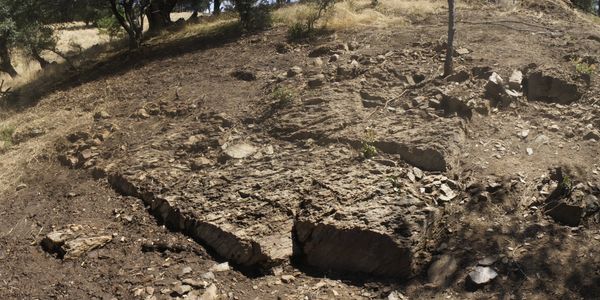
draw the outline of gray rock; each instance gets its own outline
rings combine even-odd
[[[448,76],[446,79],[449,82],[462,82],[467,81],[470,77],[470,73],[465,70],[461,70],[459,71],[454,73]]]
[[[434,261],[429,268],[427,272],[429,282],[437,286],[448,286],[451,282],[452,278],[456,272],[458,268],[458,263],[457,259],[450,255],[445,254],[441,256]]]
[[[318,57],[314,59],[312,63],[314,67],[319,67],[323,66],[323,62],[321,58]]]
[[[352,41],[348,43],[348,47],[350,51],[354,51],[358,49],[360,46],[360,44],[356,41]]]
[[[522,72],[518,70],[514,70],[510,77],[509,78],[509,83],[508,81],[509,88],[514,90],[516,91],[520,91],[522,90],[522,86],[523,76]]]
[[[225,149],[224,152],[229,158],[238,159],[242,159],[250,156],[256,153],[258,149],[252,145],[247,143],[239,143],[230,146]]]
[[[319,74],[312,77],[308,80],[308,84],[309,88],[317,88],[323,86],[325,82],[325,77],[323,74]]]
[[[481,286],[486,284],[490,282],[495,279],[498,275],[498,273],[493,269],[489,267],[481,266],[477,266],[474,271],[470,272],[468,276],[469,281],[477,286]]]
[[[335,62],[339,60],[340,56],[339,54],[334,54],[330,57],[329,61],[331,62]]]
[[[288,70],[287,75],[289,77],[294,77],[301,74],[303,71],[301,67],[297,66],[293,66]]]
[[[209,284],[205,281],[196,280],[189,278],[187,279],[182,280],[182,281],[183,284],[197,288],[206,288]]]
[[[584,134],[583,139],[586,140],[591,140],[600,141],[600,132],[597,130],[589,130]]]
[[[28,187],[26,184],[22,183],[18,185],[17,184],[16,190],[19,191],[24,189]]]
[[[107,119],[111,117],[111,115],[107,112],[103,110],[99,111],[94,114],[94,119],[98,120],[103,119]]]
[[[182,296],[188,293],[192,290],[192,286],[179,283],[172,288],[172,290],[173,292],[180,296]]]
[[[459,48],[455,50],[456,54],[461,55],[466,55],[470,53],[470,51],[468,49],[464,48]]]
[[[199,299],[202,300],[214,300],[218,299],[218,293],[217,288],[215,284],[211,284],[205,291]]]
[[[207,272],[201,275],[202,280],[203,279],[210,280],[214,280],[215,278],[215,277],[214,273],[209,271],[210,272]]]
[[[490,266],[494,264],[497,260],[495,257],[486,257],[478,261],[478,265],[483,266]]]
[[[224,263],[214,265],[214,266],[209,269],[210,271],[215,272],[223,272],[231,270],[228,262],[224,262]]]
[[[284,283],[290,283],[294,281],[295,279],[295,277],[291,275],[282,275],[281,277],[281,281]]]
[[[181,275],[185,275],[190,273],[192,272],[192,268],[188,266],[189,267],[184,267],[182,270]]]
[[[146,119],[150,117],[150,116],[146,110],[147,109],[141,108],[140,109],[136,111],[133,115],[133,117],[142,119]]]

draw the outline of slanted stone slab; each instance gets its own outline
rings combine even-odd
[[[281,138],[293,141],[311,139],[324,143],[349,143],[359,150],[365,140],[372,140],[373,145],[381,152],[399,155],[401,159],[412,165],[428,171],[446,171],[457,167],[460,150],[460,146],[465,139],[464,122],[461,118],[442,118],[435,116],[419,114],[400,114],[388,113],[383,116],[372,117],[372,111],[364,108],[361,97],[350,97],[346,94],[337,94],[331,91],[324,91],[321,97],[328,100],[313,106],[306,106],[290,110],[279,116],[272,128],[272,133]],[[364,130],[369,127],[369,132]]]
[[[310,185],[310,174],[315,173],[326,174],[327,165],[315,157],[326,157],[330,159],[336,156],[335,150],[324,149],[312,150],[290,146],[286,147],[279,146],[269,159],[262,159],[254,155],[242,161],[233,161],[206,169],[191,171],[181,166],[169,164],[169,151],[152,149],[131,153],[130,158],[120,163],[122,167],[109,176],[109,181],[115,189],[126,195],[130,195],[142,199],[156,217],[173,230],[181,231],[213,250],[221,256],[235,264],[258,269],[266,269],[289,260],[292,255],[292,231],[294,219],[294,211],[303,197],[301,186]],[[149,161],[158,162],[151,168],[138,167]],[[220,150],[215,150],[215,155],[219,155]],[[349,158],[351,151],[346,151]],[[330,151],[321,155],[322,151]]]

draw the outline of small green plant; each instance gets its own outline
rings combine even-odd
[[[6,126],[0,128],[0,142],[2,142],[4,143],[4,147],[8,147],[12,145],[13,143],[12,137],[14,133],[15,129],[14,127]]]
[[[568,175],[564,174],[563,177],[562,181],[559,184],[559,189],[560,189],[566,192],[565,193],[569,194],[572,192],[573,188],[571,179]]]
[[[288,28],[288,32],[287,32],[289,40],[300,40],[308,38],[311,36],[311,32],[309,31],[307,26],[305,26],[305,24],[301,22],[296,22]]]
[[[578,62],[574,64],[578,73],[583,74],[592,75],[594,72],[596,68],[595,65],[586,63],[584,62]]]
[[[273,100],[275,105],[279,107],[286,107],[290,105],[297,96],[296,92],[293,90],[286,87],[279,86],[274,89],[271,95],[271,99]]]
[[[111,15],[107,15],[100,18],[96,21],[96,24],[99,29],[100,33],[108,35],[110,40],[114,40],[125,36],[125,32],[121,26],[115,18]]]
[[[362,146],[361,151],[364,158],[369,159],[374,157],[378,155],[378,153],[377,148],[373,145],[375,141],[375,132],[371,129],[367,129],[365,136],[365,138],[362,142]]]

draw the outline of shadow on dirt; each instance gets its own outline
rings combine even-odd
[[[84,62],[82,66],[76,68],[69,62],[53,66],[51,70],[46,71],[36,79],[13,91],[9,94],[0,99],[0,107],[7,109],[21,110],[34,105],[44,96],[58,90],[64,90],[104,78],[124,73],[132,69],[139,68],[154,61],[179,56],[186,53],[220,47],[224,45],[235,41],[245,35],[257,33],[244,33],[238,21],[226,23],[211,31],[201,33],[171,42],[159,43],[155,45],[146,45],[135,51],[118,50],[106,58]],[[92,52],[98,49],[88,49],[79,56],[83,57],[92,58],[96,56]]]

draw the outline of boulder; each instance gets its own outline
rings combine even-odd
[[[566,80],[550,75],[548,75],[541,71],[537,71],[530,74],[527,78],[525,93],[529,101],[537,101],[567,105],[573,103],[581,98],[582,94],[579,90],[577,85]]]

